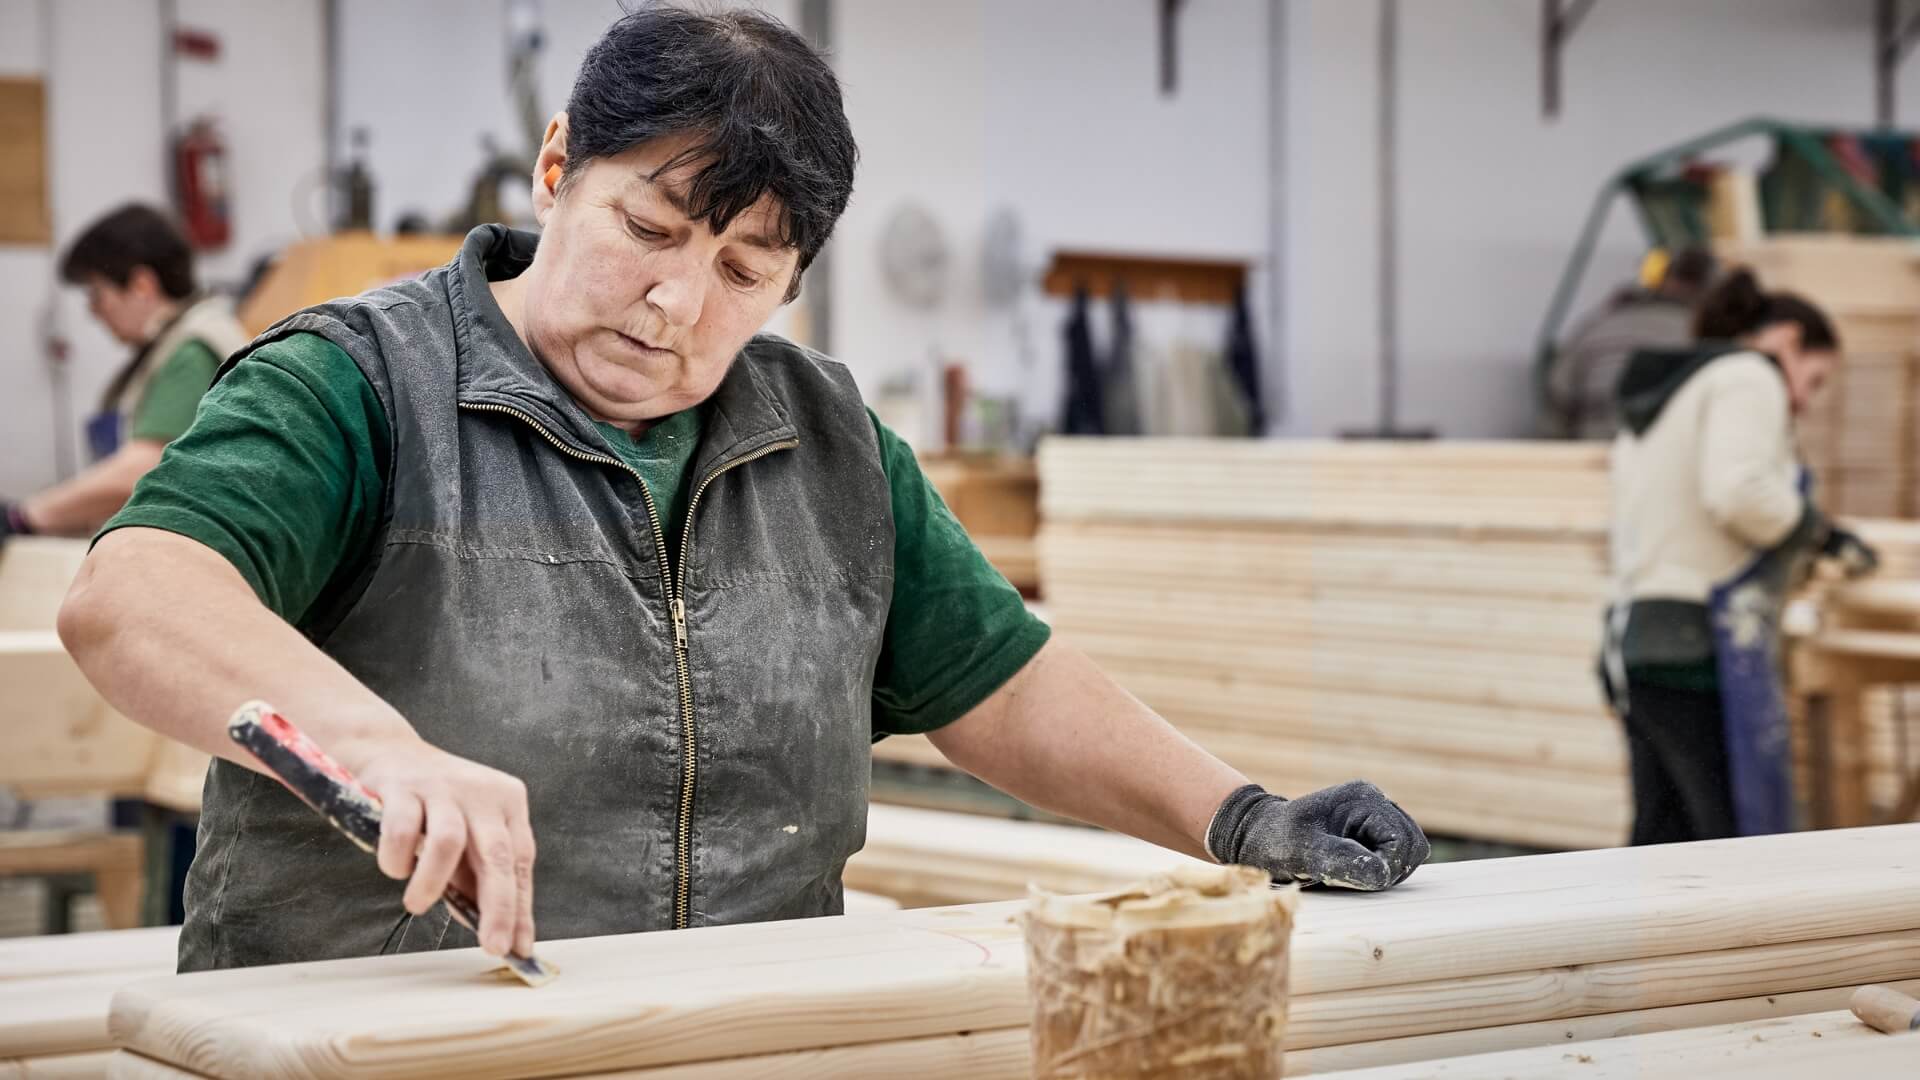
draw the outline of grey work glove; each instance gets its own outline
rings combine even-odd
[[[1421,828],[1372,783],[1353,781],[1289,800],[1271,794],[1251,783],[1230,794],[1216,813],[1207,833],[1207,850],[1221,863],[1252,866],[1270,872],[1275,881],[1320,884],[1375,892],[1401,883],[1430,856],[1430,845]]]
[[[1833,526],[1820,549],[1822,556],[1835,560],[1849,579],[1861,578],[1876,571],[1880,564],[1879,553],[1856,534],[1842,527]]]

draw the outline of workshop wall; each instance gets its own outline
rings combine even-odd
[[[1595,5],[1564,53],[1564,105],[1559,121],[1541,119],[1538,3],[1534,0],[1476,0],[1470,3],[1401,3],[1400,320],[1403,423],[1435,425],[1447,436],[1513,436],[1530,430],[1529,364],[1534,337],[1594,195],[1607,175],[1636,158],[1751,115],[1867,127],[1873,120],[1870,0],[1609,0]],[[1377,0],[1296,0],[1288,5],[1286,327],[1293,401],[1286,431],[1306,436],[1371,425],[1375,407],[1377,202],[1375,145]],[[1623,207],[1614,215],[1576,311],[1596,301],[1633,273],[1644,244],[1631,211]],[[1901,120],[1920,126],[1920,78],[1910,64],[1898,99]]]
[[[1270,398],[1284,434],[1315,435],[1371,424],[1376,402],[1375,0],[1195,0],[1180,18],[1180,89],[1159,95],[1154,4],[1088,0],[945,2],[938,0],[837,0],[835,58],[865,155],[853,204],[839,231],[832,271],[833,346],[871,392],[941,356],[969,359],[978,384],[1049,416],[1058,390],[1060,305],[1031,298],[1015,311],[988,305],[981,284],[981,246],[988,215],[1005,206],[1018,215],[1033,267],[1062,247],[1240,258],[1251,263]],[[1459,436],[1521,434],[1529,423],[1528,366],[1533,337],[1595,189],[1608,172],[1637,156],[1749,114],[1858,125],[1871,120],[1870,0],[1611,0],[1595,7],[1565,52],[1563,116],[1540,117],[1537,2],[1478,0],[1451,4],[1401,3],[1401,323],[1403,420]],[[28,491],[55,478],[53,391],[39,330],[51,297],[58,327],[74,344],[72,405],[83,413],[123,353],[88,320],[79,294],[52,286],[52,253],[93,215],[128,198],[164,196],[159,4],[42,1],[0,4],[0,70],[49,79],[56,246],[0,252],[0,393],[11,407],[0,433],[0,494]],[[369,129],[383,226],[412,209],[440,219],[465,200],[488,132],[504,146],[516,142],[505,85],[508,0],[341,0],[340,132]],[[236,244],[204,264],[215,280],[238,281],[254,259],[322,221],[323,28],[321,0],[179,0],[179,21],[216,30],[225,49],[215,65],[181,64],[180,113],[216,105],[231,148]],[[889,219],[908,202],[927,208],[947,240],[951,270],[942,304],[924,312],[895,299],[877,252]],[[620,8],[614,0],[547,0],[542,109],[560,108],[580,55]],[[1589,304],[1632,271],[1640,240],[1628,214],[1613,220],[1580,304]],[[1920,77],[1905,79],[1901,113],[1920,122]],[[762,0],[761,6],[797,24],[800,0]]]
[[[937,0],[843,0],[838,6],[838,67],[863,155],[856,195],[836,237],[833,351],[853,367],[870,396],[888,378],[931,366],[934,356],[965,358],[983,391],[1017,396],[1026,408],[1051,418],[1058,405],[1062,305],[1029,297],[1023,307],[1025,347],[1017,333],[1015,312],[988,306],[982,285],[982,251],[989,214],[1011,208],[1022,226],[1025,256],[1036,274],[1056,249],[1231,258],[1251,264],[1256,302],[1264,297],[1269,246],[1269,6],[1256,2],[1188,4],[1180,18],[1177,92],[1161,95],[1155,5],[1063,0],[1040,5],[1007,0],[955,5]],[[946,299],[932,311],[916,310],[894,299],[878,254],[889,220],[908,202],[927,209],[944,232],[950,266]]]

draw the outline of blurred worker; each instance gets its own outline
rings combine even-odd
[[[1608,441],[1617,431],[1615,388],[1631,354],[1640,349],[1687,346],[1693,339],[1693,309],[1712,281],[1716,261],[1704,250],[1686,249],[1669,260],[1659,251],[1650,255],[1639,283],[1616,292],[1603,306],[1580,321],[1553,358],[1548,373],[1540,421],[1541,437]]]
[[[1779,615],[1785,594],[1820,556],[1835,558],[1851,577],[1878,566],[1872,548],[1819,513],[1796,453],[1793,424],[1828,378],[1840,345],[1825,314],[1796,295],[1763,292],[1752,274],[1741,269],[1709,293],[1696,316],[1697,345],[1683,349],[1643,350],[1632,355],[1619,386],[1620,432],[1613,449],[1613,562],[1616,602],[1609,612],[1603,674],[1608,694],[1628,733],[1635,804],[1632,843],[1645,844],[1784,831],[1792,824],[1788,732],[1777,666]]]
[[[90,312],[114,338],[136,350],[109,383],[98,411],[85,426],[94,464],[73,478],[18,502],[0,502],[0,540],[12,534],[91,535],[125,504],[138,480],[157,463],[166,444],[187,429],[220,364],[250,340],[225,300],[196,293],[191,251],[184,237],[160,210],[130,203],[88,226],[64,254],[59,271],[64,282],[86,288]]]

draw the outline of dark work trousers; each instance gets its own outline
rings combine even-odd
[[[1643,845],[1728,837],[1736,832],[1724,735],[1721,699],[1717,691],[1682,690],[1629,679],[1629,710],[1625,720],[1635,812],[1631,844]]]

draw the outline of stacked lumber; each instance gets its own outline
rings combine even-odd
[[[1582,1042],[1424,1062],[1322,1074],[1333,1080],[1549,1080],[1576,1075],[1584,1080],[1694,1080],[1701,1077],[1792,1080],[1821,1075],[1899,1077],[1920,1074],[1920,1037],[1891,1038],[1861,1023],[1850,1011],[1840,1011],[1625,1037],[1599,1042]]]
[[[1920,609],[1920,522],[1885,520],[1850,521],[1879,552],[1883,563],[1878,573],[1862,582],[1842,585],[1828,573],[1810,587],[1806,597],[1817,609],[1821,626],[1886,624],[1909,630]],[[1880,821],[1896,807],[1911,774],[1920,768],[1920,686],[1870,686],[1861,695],[1860,712],[1863,741],[1859,749],[1866,766],[1866,801]],[[1806,744],[1805,701],[1797,695],[1789,698],[1795,714],[1800,790],[1809,790],[1810,747]]]
[[[1433,832],[1554,848],[1608,846],[1624,840],[1629,810],[1624,744],[1601,699],[1592,670],[1607,596],[1608,462],[1603,448],[1555,443],[1352,444],[1144,439],[1053,439],[1042,445],[1042,576],[1050,620],[1060,634],[1198,742],[1274,791],[1297,793],[1364,776],[1380,784]],[[875,746],[877,758],[934,765],[938,754],[913,739],[890,738]]]
[[[161,1067],[199,1076],[393,1076],[436,1072],[475,1077],[606,1075],[700,1078],[770,1076],[1023,1078],[1027,1071],[1026,949],[1014,920],[1020,901],[546,943],[540,945],[564,975],[536,993],[488,974],[495,965],[469,950],[186,975],[132,984],[115,997],[110,1025],[116,1044]],[[1325,1048],[1343,1047],[1341,1067],[1405,1064],[1423,1039],[1453,1033],[1452,1055],[1569,1041],[1562,1032],[1655,1021],[1690,1027],[1774,1018],[1780,996],[1920,979],[1920,909],[1912,903],[1913,854],[1920,849],[1920,824],[1434,865],[1387,894],[1310,893],[1302,898],[1291,949],[1290,1073],[1329,1067]],[[1844,1007],[1823,996],[1815,1011]]]
[[[1201,865],[1199,861],[1127,836],[1085,827],[1014,821],[975,815],[875,804],[870,807],[865,847],[846,864],[845,886],[889,897],[908,907],[926,907],[1022,898],[1032,884],[1053,893],[1093,893],[1116,889],[1181,863]]]
[[[86,541],[26,537],[13,539],[0,548],[0,693],[0,730],[6,731],[5,753],[0,755],[0,787],[19,797],[98,796],[141,797],[170,809],[197,812],[208,757],[127,721],[102,699],[61,644],[55,629],[59,607],[87,552]],[[144,841],[139,835],[35,830],[0,832],[0,876],[92,873],[108,925],[122,929],[140,925]]]
[[[1038,527],[1038,480],[1032,459],[989,454],[951,453],[927,457],[920,462],[924,473],[984,555],[1017,589],[1034,596],[1039,586],[1034,536]]]
[[[112,994],[131,981],[166,975],[176,968],[177,927],[0,940],[0,1076],[104,1076],[112,1049],[107,1022]]]
[[[15,537],[0,546],[0,631],[41,631],[54,629],[58,612],[69,586],[77,574],[88,549],[86,541],[39,537]]]
[[[6,755],[0,755],[0,784],[27,798],[93,794],[148,797],[172,809],[196,810],[208,756],[169,742],[123,718],[100,697],[61,645],[55,629],[59,608],[89,549],[86,541],[36,537],[13,538],[0,548],[0,686],[8,690],[0,699],[0,730],[7,731]]]
[[[1803,450],[1819,481],[1821,502],[1833,512],[1857,516],[1910,518],[1920,512],[1920,442],[1916,441],[1916,399],[1920,390],[1920,245],[1910,240],[1838,235],[1797,235],[1717,247],[1723,260],[1753,267],[1765,289],[1796,292],[1821,306],[1835,323],[1844,353],[1831,384],[1799,422]]]

